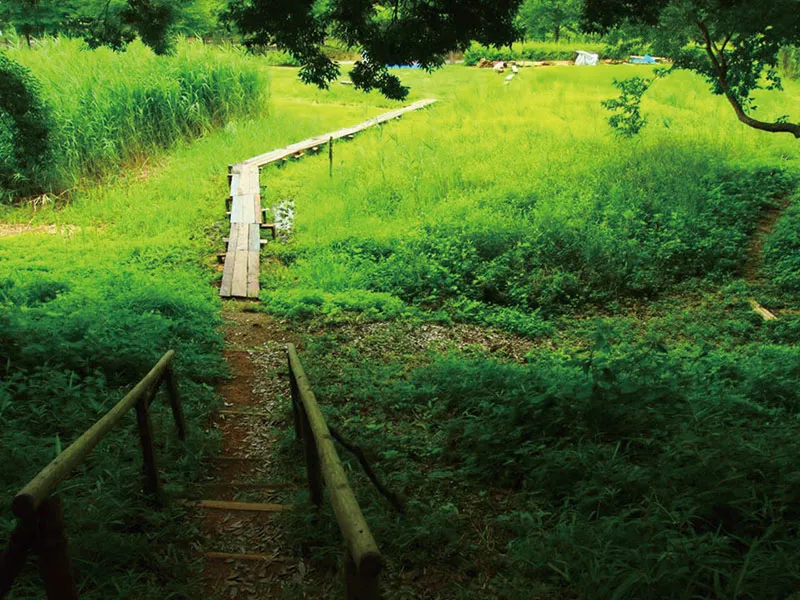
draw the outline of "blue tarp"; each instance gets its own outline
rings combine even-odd
[[[646,56],[640,57],[630,57],[630,63],[635,64],[648,64],[648,65],[657,63],[656,59],[648,54],[644,55]]]
[[[415,62],[409,65],[403,64],[405,65],[387,65],[387,68],[392,69],[421,69],[421,65],[417,62]]]

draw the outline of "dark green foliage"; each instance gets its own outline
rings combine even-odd
[[[0,52],[0,151],[3,161],[0,165],[0,189],[16,187],[22,190],[30,190],[35,184],[37,173],[41,169],[49,154],[50,115],[41,97],[41,86],[28,69],[11,59],[4,53]]]
[[[576,33],[580,21],[582,6],[582,0],[525,0],[520,8],[519,18],[527,36],[531,39],[545,39],[552,38],[553,42],[558,42],[564,32]]]
[[[0,525],[0,539],[4,539],[14,524],[7,509],[9,499],[27,480],[54,458],[58,444],[65,447],[115,404],[144,375],[168,348],[176,349],[178,379],[190,425],[188,444],[178,442],[165,397],[158,397],[154,406],[158,458],[168,494],[184,496],[187,483],[199,475],[201,455],[209,446],[199,425],[213,406],[211,383],[223,375],[217,359],[221,346],[213,291],[199,269],[160,263],[142,264],[135,252],[119,244],[111,254],[121,265],[105,260],[90,267],[71,251],[63,261],[52,260],[51,245],[44,243],[39,248],[51,261],[21,260],[9,251],[0,252],[0,267],[5,275],[0,281],[0,418],[4,424],[0,437],[0,494],[6,501]],[[154,512],[141,491],[141,457],[133,415],[126,417],[74,475],[58,488],[65,505],[71,556],[78,569],[83,598],[126,597],[163,598],[166,590],[187,597],[192,575],[186,548],[185,518],[178,507]],[[15,585],[16,598],[34,597],[33,590],[43,589],[35,568]]]
[[[308,348],[315,389],[331,420],[374,456],[374,466],[394,487],[408,496],[409,514],[399,521],[367,486],[358,491],[383,550],[402,569],[436,564],[481,597],[526,597],[534,580],[553,596],[591,598],[790,597],[800,576],[792,556],[798,552],[796,495],[800,492],[800,477],[793,461],[798,449],[800,352],[797,348],[755,344],[728,350],[671,343],[634,334],[628,327],[612,321],[592,331],[590,350],[561,352],[548,349],[530,353],[527,365],[508,364],[479,355],[431,355],[429,364],[410,370],[399,361],[372,360],[331,340]],[[499,554],[473,542],[482,526]],[[476,570],[486,576],[484,586],[473,580]],[[430,532],[421,538],[414,533],[423,528]],[[452,585],[442,597],[455,597]]]
[[[388,73],[387,65],[418,63],[424,68],[431,69],[442,66],[445,52],[466,49],[472,40],[495,45],[508,45],[518,37],[514,21],[521,0],[477,0],[433,1],[422,4],[407,0],[399,0],[392,5],[370,2],[353,3],[348,0],[334,0],[322,3],[306,0],[299,2],[292,0],[233,0],[227,13],[227,19],[236,24],[248,44],[263,45],[276,44],[279,49],[291,52],[302,65],[300,76],[303,81],[325,88],[339,76],[339,66],[321,51],[327,35],[331,33],[347,47],[358,49],[364,58],[356,63],[351,76],[356,87],[366,91],[376,89],[391,99],[404,99],[408,92],[397,76]]]

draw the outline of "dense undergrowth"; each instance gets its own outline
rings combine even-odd
[[[365,450],[385,483],[407,497],[407,514],[397,515],[351,464],[359,496],[388,562],[386,591],[389,598],[784,598],[795,592],[800,573],[795,566],[798,475],[789,458],[796,452],[800,329],[797,300],[798,178],[795,141],[740,128],[724,102],[708,95],[699,80],[682,72],[658,83],[643,106],[652,124],[636,142],[616,141],[607,129],[599,102],[612,94],[611,79],[635,66],[523,70],[509,86],[493,73],[454,68],[441,75],[410,74],[418,94],[436,90],[442,102],[398,127],[366,134],[353,144],[335,146],[332,179],[326,162],[311,159],[265,176],[265,199],[295,201],[296,238],[268,249],[275,258],[262,295],[266,309],[310,325],[303,358],[331,423]],[[339,533],[305,521],[301,512],[292,517],[298,543],[322,565],[340,560]],[[470,329],[460,343],[438,341],[423,324],[481,323],[494,345]],[[764,114],[782,114],[797,106],[793,95],[759,97]],[[779,312],[779,320],[767,323],[749,307],[753,297]],[[299,460],[287,442],[286,464]],[[523,345],[524,356],[503,349]]]
[[[14,115],[31,116],[21,111],[1,106],[0,148],[4,154],[0,178],[0,198],[39,192],[58,192],[75,186],[82,176],[96,176],[169,147],[177,140],[196,137],[237,118],[261,113],[268,90],[254,60],[248,60],[240,50],[206,47],[199,43],[180,42],[174,56],[159,57],[141,43],[133,43],[123,54],[107,49],[87,50],[79,40],[55,39],[40,41],[34,51],[20,45],[7,52],[0,66],[4,73],[24,68],[24,83],[32,104],[38,105],[37,125],[44,130],[33,133],[17,124],[21,121]]]
[[[123,170],[102,185],[86,184],[74,192],[68,205],[29,203],[4,208],[0,233],[19,227],[23,233],[0,237],[0,462],[0,538],[5,541],[15,522],[9,506],[14,493],[126,393],[169,348],[176,349],[177,373],[187,415],[189,434],[186,446],[179,441],[163,397],[154,402],[158,462],[169,499],[186,498],[193,482],[206,470],[202,457],[215,448],[206,430],[208,413],[216,407],[213,386],[226,374],[221,360],[220,303],[214,284],[222,275],[214,269],[214,253],[223,250],[226,165],[312,135],[362,121],[380,111],[372,106],[383,101],[345,89],[324,93],[298,85],[292,72],[276,72],[271,79],[283,92],[264,113],[234,120],[193,142],[179,141],[169,154],[155,152],[142,167]],[[132,412],[114,429],[77,472],[57,489],[65,504],[65,520],[81,598],[121,598],[154,599],[199,597],[199,558],[190,548],[198,533],[175,501],[156,511],[141,491],[141,453]],[[17,599],[44,597],[44,590],[33,559],[10,596]]]

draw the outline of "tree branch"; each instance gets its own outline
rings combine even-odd
[[[396,494],[385,487],[379,480],[367,460],[362,450],[356,445],[349,442],[342,437],[338,431],[329,425],[328,428],[333,438],[347,450],[356,456],[362,467],[365,473],[376,488],[392,505],[402,515],[405,511],[405,506],[401,498]]]
[[[741,103],[731,89],[727,76],[727,70],[725,62],[724,53],[720,52],[721,56],[717,56],[714,51],[715,45],[706,24],[699,20],[697,24],[702,34],[706,52],[716,73],[721,88],[725,96],[733,108],[738,120],[751,128],[772,133],[791,133],[795,138],[800,139],[800,124],[777,122],[767,122],[756,119],[747,115]],[[730,35],[726,40],[723,49],[730,39]]]

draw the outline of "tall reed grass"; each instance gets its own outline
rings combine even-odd
[[[257,114],[263,110],[268,88],[254,60],[233,48],[206,47],[199,43],[180,42],[174,56],[159,57],[141,43],[134,43],[122,54],[106,49],[88,50],[77,40],[53,39],[44,41],[31,50],[21,47],[9,51],[9,57],[25,66],[41,84],[41,97],[49,112],[50,130],[48,152],[41,155],[36,169],[19,175],[19,188],[34,191],[52,191],[75,186],[82,177],[99,175],[125,162],[170,146],[177,140],[197,137],[233,119]],[[19,190],[0,191],[7,197]]]

